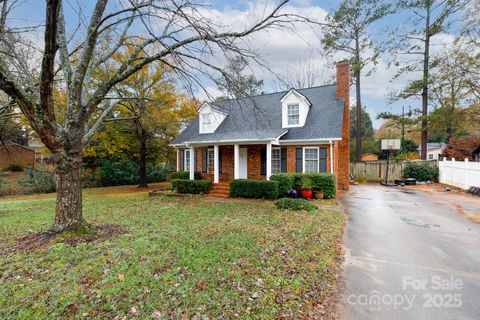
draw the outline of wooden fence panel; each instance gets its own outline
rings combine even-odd
[[[350,173],[356,181],[373,181],[377,182],[386,180],[385,179],[387,164],[387,160],[378,160],[380,161],[356,162],[350,163]],[[422,163],[426,163],[431,166],[438,167],[437,160],[392,160],[389,164],[388,176],[388,180],[392,181],[396,179],[403,179],[403,170],[406,164],[411,162]]]

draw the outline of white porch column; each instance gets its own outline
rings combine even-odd
[[[191,148],[190,146],[190,159],[189,174],[189,178],[190,180],[194,180],[195,166],[195,156],[194,152],[195,152],[193,145]]]
[[[218,145],[214,145],[214,183],[219,183],[219,147]]]
[[[181,170],[180,165],[181,161],[180,156],[181,158],[181,154],[180,149],[177,148],[176,150],[177,152],[177,172],[180,172]]]
[[[332,174],[334,173],[333,160],[333,144],[331,140],[330,143],[330,173]]]
[[[239,179],[240,172],[239,155],[239,146],[240,145],[236,144],[234,146],[234,179]]]
[[[272,146],[271,142],[270,142],[266,144],[266,180],[269,180],[271,175],[272,154]]]

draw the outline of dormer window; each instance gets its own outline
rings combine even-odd
[[[295,89],[291,89],[290,91],[283,96],[280,100],[282,104],[282,128],[302,127],[305,125],[311,104],[309,100]]]
[[[227,116],[228,114],[222,111],[212,108],[208,103],[204,103],[199,109],[199,134],[213,133],[220,125]]]
[[[299,105],[297,104],[289,104],[287,114],[288,112],[288,125],[290,126],[299,125],[300,116],[299,115]]]

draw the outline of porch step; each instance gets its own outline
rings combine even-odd
[[[224,198],[228,197],[230,193],[230,189],[229,182],[220,181],[220,182],[216,184],[212,184],[212,186],[209,191],[208,195],[214,197],[220,197]]]

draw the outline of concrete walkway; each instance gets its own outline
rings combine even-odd
[[[340,199],[348,217],[348,221],[344,241],[346,255],[344,276],[346,288],[340,311],[340,319],[480,319],[480,224],[476,224],[462,217],[462,212],[480,212],[480,198],[458,194],[453,195],[439,192],[425,192],[414,188],[404,187],[386,187],[374,185],[353,186],[351,191]]]

